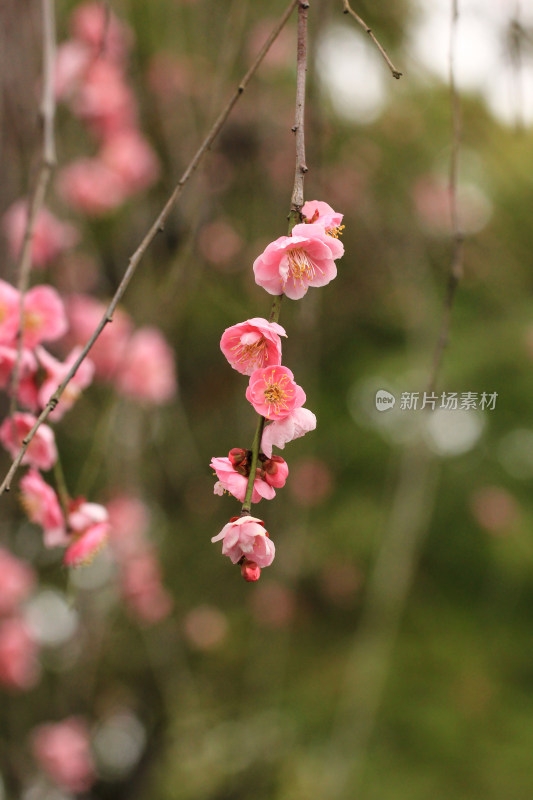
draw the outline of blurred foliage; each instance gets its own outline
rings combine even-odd
[[[6,696],[1,705],[5,787],[32,768],[25,737],[36,722],[84,712],[95,725],[115,707],[129,707],[143,723],[147,744],[142,757],[127,775],[104,774],[90,797],[166,800],[299,800],[322,797],[392,800],[529,798],[533,792],[531,626],[533,603],[532,495],[533,230],[530,222],[533,158],[531,130],[518,132],[497,122],[477,96],[463,96],[462,180],[476,188],[473,214],[486,217],[466,238],[464,280],[459,288],[438,391],[498,392],[495,411],[467,412],[484,424],[477,438],[458,453],[428,438],[437,485],[427,484],[428,521],[411,555],[414,574],[397,638],[386,656],[384,686],[367,738],[350,740],[350,711],[357,730],[357,708],[345,687],[357,687],[357,666],[350,657],[365,604],[367,580],[395,519],[392,504],[404,447],[410,448],[418,434],[408,432],[422,412],[399,412],[391,425],[372,408],[374,390],[424,391],[439,327],[452,249],[446,224],[427,197],[417,204],[419,182],[447,176],[451,138],[449,90],[408,58],[406,24],[418,13],[414,3],[364,4],[359,9],[406,74],[387,85],[386,104],[376,120],[362,125],[337,116],[312,61],[309,70],[306,198],[324,200],[345,214],[344,255],[336,282],[297,303],[283,300],[281,322],[289,333],[283,361],[293,370],[319,420],[317,431],[286,447],[291,474],[286,488],[260,510],[277,545],[277,559],[257,585],[247,585],[210,541],[238,507],[232,497],[213,497],[209,458],[250,445],[256,420],[244,396],[246,380],[228,367],[217,346],[223,329],[245,318],[268,315],[270,299],[254,282],[250,264],[268,242],[285,232],[293,179],[294,21],[283,38],[290,56],[266,63],[246,92],[170,220],[147,254],[123,302],[137,324],[158,324],[175,346],[180,388],[177,402],[159,411],[117,399],[103,386],[92,387],[56,430],[70,487],[102,502],[121,489],[138,492],[153,512],[153,537],[162,550],[166,584],[176,599],[172,618],[151,628],[139,628],[114,604],[112,583],[72,590],[83,623],[75,641],[43,653],[43,681],[29,693]],[[149,195],[102,222],[85,221],[83,247],[101,264],[99,275],[75,275],[63,290],[84,289],[106,299],[116,287],[129,258],[250,60],[250,44],[265,34],[286,3],[115,0],[113,8],[136,32],[131,66],[145,130],[163,162],[163,179]],[[33,90],[40,66],[33,56],[23,68],[17,58],[4,104],[2,211],[27,188],[38,135]],[[68,578],[21,517],[14,493],[4,504],[3,541],[38,568],[44,585],[64,588]],[[64,108],[58,113],[57,136],[60,162],[89,153],[91,144]],[[38,14],[25,1],[11,49],[39,52]],[[339,4],[316,0],[310,10],[313,47],[328,23],[352,25]],[[348,775],[336,793],[317,789],[328,776],[338,720],[348,714],[339,773]],[[58,27],[63,38],[74,2],[58,1]],[[70,216],[55,194],[49,203],[59,215]],[[56,285],[63,280],[59,269],[46,277]],[[349,752],[363,767],[352,773]]]

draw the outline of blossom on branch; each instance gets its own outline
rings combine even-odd
[[[222,554],[228,556],[233,564],[237,564],[243,557],[247,560],[253,562],[259,567],[268,567],[272,562],[275,555],[275,545],[270,539],[262,521],[251,516],[244,516],[238,518],[234,518],[224,526],[220,533],[211,539],[212,542],[223,541]]]
[[[213,457],[210,465],[215,471],[218,479],[214,489],[214,493],[222,495],[225,490],[242,503],[245,498],[248,481],[249,470],[245,468],[241,471],[233,465],[230,459],[225,457]],[[258,469],[254,482],[254,485],[251,502],[257,503],[263,498],[272,500],[275,496],[275,490],[260,474]]]
[[[294,382],[294,376],[289,368],[281,366],[258,369],[252,374],[246,393],[246,397],[253,406],[256,412],[267,419],[274,420],[282,419],[289,415],[292,411],[301,407],[305,403],[306,395],[302,388]]]
[[[326,203],[322,201],[307,201],[302,207],[301,212],[305,223],[315,223],[323,228],[328,235],[338,238],[344,226],[341,226],[343,214],[336,212]]]
[[[65,520],[56,493],[50,485],[46,483],[38,471],[34,469],[30,469],[20,482],[21,496],[21,502],[30,520],[43,528],[44,534],[44,543],[47,548],[67,545],[70,540],[66,532]]]
[[[54,433],[50,427],[45,424],[41,424],[30,443],[22,459],[22,464],[26,464],[46,471],[52,468],[57,459],[57,452]],[[13,416],[5,419],[0,427],[0,441],[7,451],[15,458],[22,445],[23,441],[37,420],[33,415],[28,413],[16,412]]]
[[[275,421],[265,427],[262,438],[261,448],[265,454],[270,457],[272,453],[273,446],[283,449],[286,443],[303,436],[308,432],[316,428],[316,417],[314,413],[307,409],[303,408],[298,408],[281,420]]]
[[[327,234],[321,225],[301,223],[293,228],[291,236],[283,236],[268,245],[260,256],[254,260],[253,268],[256,282],[269,293],[275,295],[284,294],[291,299],[302,299],[310,286],[317,287],[324,286],[336,277],[337,271],[335,260],[343,255],[344,250],[342,242]]]
[[[74,348],[63,363],[56,359],[42,347],[37,347],[36,353],[41,366],[46,370],[46,377],[39,390],[39,403],[43,408],[55,392],[59,384],[63,381],[81,353],[81,347]],[[60,419],[66,411],[72,407],[79,397],[83,389],[91,384],[94,373],[94,366],[91,360],[86,358],[80,365],[76,372],[67,385],[61,396],[59,403],[49,416],[56,421]]]
[[[232,367],[239,372],[246,375],[250,375],[257,369],[281,364],[281,341],[280,336],[286,336],[286,332],[280,324],[269,322],[262,318],[253,318],[232,326],[226,329],[221,338],[220,347]]]

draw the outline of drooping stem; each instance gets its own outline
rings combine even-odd
[[[434,391],[443,356],[449,340],[452,312],[457,290],[463,276],[464,235],[461,228],[458,204],[458,175],[462,128],[461,106],[459,93],[457,88],[455,71],[457,34],[459,15],[458,0],[452,0],[452,12],[450,33],[449,70],[452,128],[452,137],[449,173],[449,193],[452,245],[452,257],[447,289],[439,335],[433,356],[427,391],[428,395]]]
[[[17,407],[17,397],[20,380],[24,327],[24,310],[25,298],[28,288],[32,262],[32,247],[36,220],[43,206],[49,182],[56,164],[56,154],[54,134],[55,106],[54,83],[54,73],[56,53],[55,14],[54,0],[42,0],[43,83],[40,111],[43,130],[41,162],[34,189],[27,206],[27,218],[22,247],[19,259],[17,288],[19,293],[19,323],[16,340],[16,357],[10,380],[10,416],[12,417]]]
[[[19,467],[29,445],[38,429],[45,421],[56,406],[66,387],[108,323],[112,322],[115,309],[122,298],[146,251],[158,233],[164,229],[165,222],[187,183],[200,164],[226,122],[234,106],[241,96],[272,45],[287,22],[299,0],[291,0],[254,61],[236,88],[193,157],[164,206],[138,247],[130,258],[127,268],[113,297],[95,330],[62,382],[51,397],[22,443],[21,447],[0,487],[0,495],[9,490],[14,475]]]
[[[295,173],[289,218],[288,234],[290,235],[294,226],[301,222],[301,209],[304,203],[304,179],[308,170],[305,157],[305,128],[304,121],[307,65],[307,12],[310,4],[304,0],[300,0],[298,4],[297,63],[297,75],[295,117],[295,123],[292,130],[295,134],[296,144],[296,162]],[[263,416],[259,415],[251,451],[250,471],[244,500],[241,511],[241,516],[249,514],[251,509],[252,499],[256,470],[263,432],[266,420]],[[269,322],[278,322],[280,313],[283,294],[274,297],[269,317]]]

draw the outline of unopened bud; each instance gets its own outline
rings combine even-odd
[[[228,457],[233,466],[237,466],[241,464],[245,460],[247,456],[247,451],[242,448],[232,448],[229,452]]]
[[[252,561],[244,560],[241,565],[241,574],[244,579],[248,582],[254,582],[259,580],[261,573],[261,569],[256,563]]]

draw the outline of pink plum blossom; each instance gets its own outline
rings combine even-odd
[[[81,347],[74,348],[63,363],[56,359],[42,347],[37,347],[36,353],[41,366],[46,370],[46,376],[39,390],[39,400],[41,407],[44,407],[56,390],[58,386],[64,379],[81,353]],[[94,365],[90,359],[86,358],[80,365],[78,369],[67,385],[61,396],[59,403],[49,416],[56,421],[60,419],[66,411],[72,407],[79,397],[81,393],[92,381],[94,373]]]
[[[7,550],[0,548],[0,615],[10,615],[17,611],[19,606],[29,595],[33,589],[35,584],[35,575],[33,569],[27,564],[14,556]]]
[[[123,360],[123,364],[116,377],[117,390],[123,394],[138,400],[158,405],[168,402],[174,395],[176,391],[176,380],[174,362],[174,353],[159,330],[153,327],[144,327],[134,333],[129,343]]]
[[[101,378],[110,379],[114,376],[122,362],[131,334],[133,325],[128,314],[119,308],[115,310],[112,322],[107,324],[90,351],[90,356],[95,368],[96,375]],[[69,341],[75,345],[85,345],[99,323],[106,310],[106,305],[87,295],[77,294],[69,297],[66,303],[67,313],[70,327],[69,334]]]
[[[162,585],[161,580],[161,572],[156,556],[151,548],[145,548],[143,551],[123,562],[120,569],[120,582],[121,592],[127,604],[133,613],[141,620],[148,623],[155,623],[168,616],[172,608],[172,598]]]
[[[54,86],[55,94],[57,99],[65,99],[70,97],[79,86],[87,69],[91,61],[91,54],[90,49],[85,43],[75,40],[70,40],[59,45],[57,49],[55,65]]]
[[[137,123],[137,104],[131,89],[126,83],[122,70],[110,61],[102,59],[96,59],[92,64],[86,74],[78,92],[74,97],[72,105],[73,111],[85,121],[98,139],[105,140],[111,135],[121,130],[134,128]]]
[[[280,449],[284,448],[286,443],[303,436],[308,432],[316,428],[316,417],[310,410],[303,408],[297,408],[284,418],[273,422],[265,427],[262,438],[261,447],[262,450],[269,458],[272,454],[272,447],[275,446]]]
[[[9,384],[11,376],[17,357],[17,350],[15,346],[9,346],[0,344],[0,388],[6,388]],[[19,367],[19,380],[34,374],[37,369],[37,363],[34,354],[29,350],[23,347]]]
[[[283,236],[268,245],[260,256],[255,259],[253,266],[256,282],[269,293],[275,295],[285,294],[291,299],[299,299],[303,297],[310,286],[319,287],[327,284],[336,277],[337,269],[334,260],[342,255],[343,249],[342,243],[325,233],[320,225],[303,223],[294,227],[291,236]]]
[[[50,485],[46,483],[38,471],[30,469],[20,482],[22,504],[30,520],[43,528],[45,546],[49,548],[67,545],[71,539],[67,536],[64,517],[56,493]]]
[[[11,617],[0,623],[0,683],[12,689],[26,690],[34,686],[39,677],[39,666],[37,660],[38,646],[26,623],[20,617]]]
[[[244,556],[246,560],[252,561],[259,567],[268,567],[272,562],[275,555],[275,545],[270,539],[262,521],[251,516],[237,517],[224,526],[220,533],[211,539],[212,542],[223,541],[222,554],[228,556],[235,565]]]
[[[71,32],[75,40],[82,42],[91,48],[94,57],[101,57],[119,62],[123,61],[132,42],[133,36],[131,30],[123,22],[119,20],[113,12],[108,13],[105,7],[99,2],[86,2],[78,6],[72,14],[70,24]]]
[[[246,397],[259,415],[271,420],[279,420],[284,418],[296,409],[300,408],[305,403],[306,395],[302,388],[294,382],[294,376],[289,368],[281,366],[277,366],[256,370],[250,378],[249,385],[246,391]]]
[[[237,324],[226,329],[221,337],[220,346],[230,365],[239,372],[246,375],[250,375],[257,369],[281,364],[281,341],[280,336],[286,336],[285,330],[278,324],[269,322],[262,318],[253,318],[241,323]]]
[[[22,459],[22,463],[47,471],[53,466],[57,459],[57,452],[54,434],[51,428],[45,424],[41,424],[32,439]],[[0,427],[0,441],[5,448],[12,456],[16,457],[24,439],[37,420],[33,415],[28,413],[16,412],[13,416],[5,419]]]
[[[94,525],[108,522],[109,516],[107,509],[101,504],[86,502],[84,498],[80,498],[71,501],[68,518],[68,524],[70,529],[77,533],[82,533]]]
[[[248,481],[248,477],[237,470],[234,466],[229,458],[223,457],[214,457],[211,461],[210,465],[215,471],[218,479],[213,492],[220,495],[226,490],[241,502],[244,502]],[[271,499],[275,496],[275,491],[273,487],[262,478],[259,473],[254,480],[254,486],[252,496],[252,503],[258,503],[262,498]]]
[[[122,561],[145,549],[145,535],[150,523],[150,514],[146,504],[136,497],[125,494],[116,496],[106,504],[111,527],[110,532],[110,545],[118,561]]]
[[[79,235],[75,228],[70,224],[62,222],[46,209],[42,207],[35,220],[33,232],[31,254],[32,265],[41,268],[52,262],[61,253],[75,245],[79,239]],[[2,220],[2,224],[7,240],[9,249],[13,258],[19,258],[26,230],[28,216],[26,200],[19,200],[8,209]]]
[[[156,154],[143,136],[136,129],[128,129],[119,131],[106,139],[100,152],[99,157],[102,163],[117,174],[122,181],[125,194],[134,194],[148,188],[156,182],[159,176],[160,168]]]
[[[50,286],[40,285],[32,288],[28,291],[24,299],[24,345],[30,349],[44,341],[52,341],[62,337],[67,330],[68,325],[63,303],[57,291]]]
[[[315,223],[323,227],[326,232],[336,238],[340,232],[343,215],[333,210],[327,203],[320,201],[307,201],[301,209],[301,213],[306,223]]]
[[[77,717],[70,717],[60,722],[43,724],[38,727],[33,731],[32,740],[33,755],[45,773],[59,786],[75,794],[87,791],[95,781],[95,770],[90,750],[89,733],[85,721]]]
[[[288,466],[282,457],[275,455],[263,464],[264,479],[271,487],[282,488],[285,484],[289,471]]]
[[[65,200],[75,208],[90,216],[104,216],[114,211],[124,202],[126,195],[124,184],[120,176],[97,158],[80,158],[61,170],[58,179],[59,189]]]
[[[0,343],[5,344],[12,344],[16,335],[19,322],[19,292],[10,284],[5,281],[0,279]]]
[[[67,566],[72,567],[76,567],[88,565],[107,542],[109,533],[110,526],[108,522],[100,522],[89,527],[71,541],[65,552],[63,559],[63,563]]]

